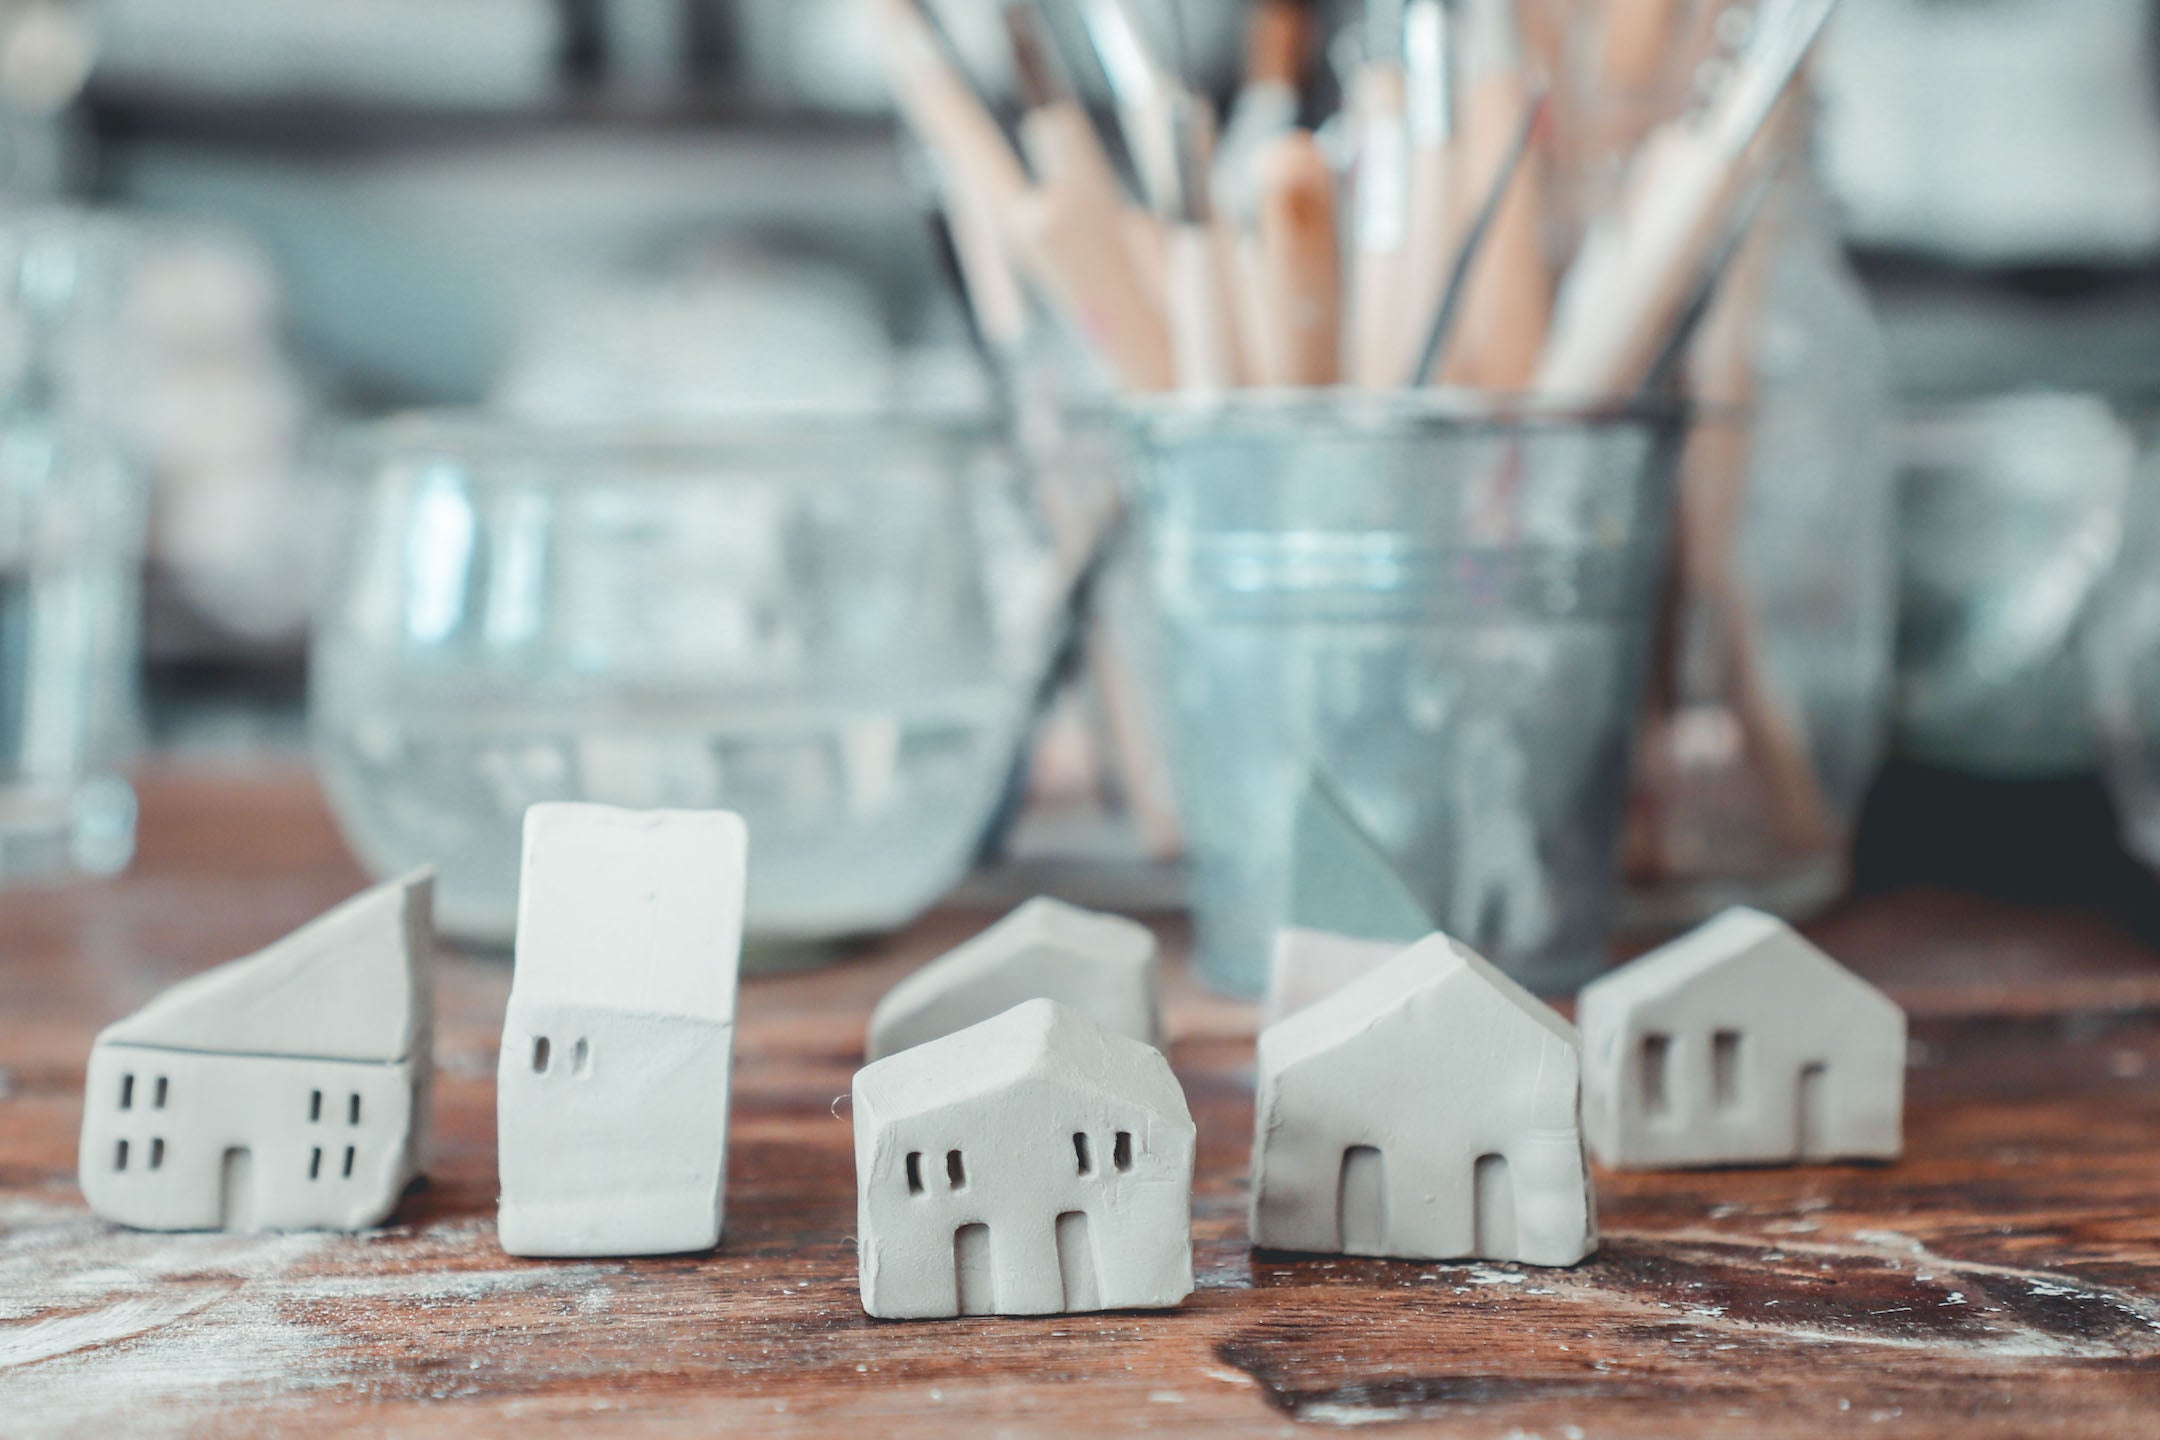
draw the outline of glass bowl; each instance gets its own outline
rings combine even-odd
[[[810,941],[899,926],[929,906],[966,872],[1004,795],[1064,620],[1052,559],[1034,524],[1021,472],[1001,432],[981,421],[953,418],[802,419],[693,435],[553,430],[517,422],[438,416],[393,420],[358,437],[361,478],[340,580],[317,620],[310,720],[319,767],[339,822],[362,863],[379,876],[437,864],[437,918],[449,934],[482,943],[508,941],[514,928],[522,813],[536,801],[581,800],[628,806],[736,809],[751,827],[749,929],[754,942]]]

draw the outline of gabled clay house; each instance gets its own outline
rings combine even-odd
[[[1028,1315],[1177,1305],[1191,1292],[1190,1204],[1195,1132],[1182,1091],[1162,1054],[1144,1043],[1105,1031],[1080,1013],[1051,1001],[1036,999],[989,1020],[875,1062],[856,1074],[853,1090],[862,1302],[867,1313],[886,1318],[924,1318],[974,1314]]]
[[[78,1176],[92,1210],[111,1221],[154,1230],[362,1229],[385,1220],[424,1161],[431,1069],[432,872],[422,872],[367,890],[253,956],[227,963],[173,987],[97,1036],[88,1066]]]
[[[1585,1127],[1594,1153],[1607,1165],[1640,1168],[1779,1163],[1840,1158],[1894,1158],[1900,1151],[1907,1022],[1897,1005],[1773,916],[1735,908],[1583,989],[1577,1005],[1586,1063]]]
[[[1573,1030],[1552,1010],[1451,937],[1434,934],[1332,994],[1264,1030],[1258,1041],[1251,1235],[1260,1248],[1422,1259],[1480,1258],[1571,1265],[1595,1249],[1595,1216],[1578,1124],[1579,1064]]]
[[[988,929],[919,968],[887,991],[872,1015],[865,1056],[874,1060],[986,1020],[1030,999],[1053,999],[1083,1013],[1103,1028],[1160,1047],[1162,1039],[1158,992],[1157,942],[1148,927],[1124,917],[1090,911],[1047,897],[1038,897],[1019,906]]]
[[[665,1254],[711,1249],[722,1231],[733,1028],[746,887],[747,834],[739,815],[722,811],[642,811],[587,804],[542,804],[527,809],[513,978],[498,1062],[499,1241],[508,1253],[532,1256]]]

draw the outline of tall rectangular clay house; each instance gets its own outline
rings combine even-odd
[[[424,1161],[431,1068],[432,873],[420,872],[362,893],[259,952],[184,981],[98,1035],[89,1061],[79,1159],[81,1188],[95,1213],[125,1225],[154,1230],[360,1229],[385,1220]]]
[[[498,1061],[499,1241],[509,1253],[536,1256],[662,1254],[710,1249],[721,1234],[732,1038],[745,895],[747,836],[740,817],[724,811],[637,811],[587,804],[545,804],[527,810],[513,982]]]

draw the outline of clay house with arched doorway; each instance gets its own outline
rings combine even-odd
[[[862,1301],[868,1314],[886,1318],[927,1318],[974,1314],[1026,1315],[1175,1306],[1191,1293],[1190,1202],[1196,1132],[1182,1091],[1162,1053],[1051,1000],[1032,1000],[967,1028],[878,1060],[856,1074],[853,1090]]]
[[[1258,1248],[1420,1259],[1480,1258],[1544,1265],[1572,1265],[1595,1249],[1595,1217],[1578,1123],[1579,1061],[1573,1030],[1557,1014],[1464,945],[1436,933],[1332,994],[1265,1029],[1259,1038],[1252,1185],[1252,1239]]]

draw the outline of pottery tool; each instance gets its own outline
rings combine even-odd
[[[1404,349],[1396,373],[1407,373],[1416,354],[1421,352],[1432,319],[1443,299],[1466,217],[1455,192],[1453,145],[1455,122],[1448,10],[1443,0],[1409,0],[1402,17],[1408,140],[1408,204],[1404,262],[1402,268],[1403,310],[1409,321],[1400,328],[1398,343]]]
[[[1043,184],[1074,186],[1088,202],[1114,217],[1133,265],[1136,279],[1154,307],[1163,307],[1163,244],[1159,225],[1143,206],[1131,203],[1091,117],[1082,104],[1045,28],[1037,0],[1007,0],[1004,12],[1014,60],[1015,73],[1025,109],[1018,129],[1029,163]]]
[[[1222,129],[1214,176],[1214,196],[1221,211],[1242,227],[1255,225],[1260,201],[1258,169],[1260,157],[1270,142],[1297,125],[1302,101],[1301,84],[1311,32],[1311,13],[1308,0],[1259,0],[1248,13],[1244,76]]]
[[[1205,392],[1241,384],[1245,365],[1229,277],[1238,265],[1232,232],[1217,220],[1210,185],[1215,153],[1214,113],[1152,53],[1124,0],[1085,0],[1081,15],[1116,100],[1127,144],[1150,206],[1162,226],[1172,374],[1178,387]]]
[[[1517,125],[1516,132],[1476,214],[1459,245],[1438,306],[1425,333],[1417,355],[1408,372],[1406,383],[1416,386],[1435,371],[1470,289],[1471,279],[1488,245],[1493,241],[1497,218],[1511,193],[1549,108],[1547,97],[1541,92],[1530,100]]]
[[[1081,0],[1080,17],[1113,96],[1125,145],[1145,200],[1158,216],[1175,211],[1178,186],[1178,161],[1173,113],[1184,87],[1157,60],[1124,0]]]
[[[1743,247],[1751,246],[1755,224],[1781,179],[1784,166],[1773,159],[1767,172],[1754,178],[1722,227],[1723,234],[1702,266],[1676,316],[1672,329],[1649,367],[1639,397],[1653,403],[1674,385],[1708,316],[1721,303],[1724,283]]]
[[[1456,335],[1444,356],[1439,375],[1445,382],[1508,391],[1521,390],[1534,375],[1550,324],[1554,281],[1544,250],[1541,165],[1534,142],[1518,154],[1513,147],[1531,99],[1511,0],[1465,0],[1461,24],[1462,112],[1459,171],[1470,203],[1479,203],[1507,175],[1489,237],[1469,278]]]
[[[1533,387],[1540,394],[1577,400],[1624,396],[1639,388],[1649,375],[1744,183],[1747,153],[1814,43],[1837,0],[1786,0],[1758,12],[1756,33],[1720,93],[1704,116],[1662,126],[1648,138],[1637,162],[1641,167],[1613,236],[1578,258],[1578,267],[1595,267],[1570,281],[1569,324],[1556,333],[1537,370]]]
[[[1734,719],[1765,787],[1765,822],[1779,846],[1795,855],[1811,855],[1836,845],[1841,831],[1816,771],[1802,723],[1779,691],[1762,644],[1762,628],[1750,590],[1739,572],[1739,536],[1748,488],[1751,432],[1743,417],[1756,398],[1756,348],[1771,255],[1767,228],[1751,236],[1695,348],[1691,366],[1691,393],[1706,413],[1684,456],[1679,507],[1675,515],[1676,542],[1691,596],[1703,612],[1727,677]]]
[[[1243,363],[1234,302],[1226,283],[1235,255],[1226,248],[1224,230],[1216,225],[1209,184],[1213,155],[1213,123],[1211,111],[1195,97],[1179,95],[1170,112],[1177,163],[1173,212],[1167,229],[1169,322],[1177,383],[1181,389],[1199,392],[1216,391],[1242,383]]]
[[[908,121],[946,170],[950,186],[973,190],[994,213],[1005,214],[1029,188],[1029,177],[992,111],[953,56],[949,42],[922,0],[870,0],[886,46],[886,60],[896,99]]]
[[[1636,95],[1658,83],[1670,56],[1682,16],[1683,0],[1603,0],[1602,26],[1599,33],[1598,65],[1603,90],[1619,98]]]
[[[1168,389],[1173,380],[1162,316],[1134,269],[1118,213],[1105,209],[1098,182],[1036,187],[985,103],[954,64],[920,0],[871,0],[887,39],[896,96],[905,115],[946,171],[955,240],[971,283],[998,286],[986,256],[992,233],[1007,246],[1013,260],[1108,361],[1126,386],[1139,391]]]
[[[1025,109],[1020,125],[1021,139],[1040,185],[1037,191],[1012,203],[1011,226],[1026,252],[1042,268],[1042,283],[1065,312],[1100,346],[1127,387],[1143,391],[1167,388],[1174,376],[1167,363],[1169,341],[1161,313],[1160,284],[1146,273],[1151,240],[1135,230],[1134,219],[1147,223],[1129,204],[1101,140],[1058,61],[1031,3],[1010,3],[1004,12]]]
[[[1688,591],[1704,612],[1730,687],[1735,720],[1766,787],[1766,821],[1780,844],[1795,854],[1810,854],[1836,843],[1839,828],[1815,770],[1801,723],[1776,690],[1751,594],[1738,569],[1739,534],[1748,490],[1751,431],[1743,419],[1756,401],[1757,347],[1774,256],[1775,226],[1754,223],[1777,190],[1783,167],[1774,162],[1735,211],[1718,252],[1706,267],[1672,337],[1670,367],[1686,366],[1689,392],[1705,414],[1684,454],[1675,543]]]
[[[1377,0],[1366,8],[1366,56],[1353,77],[1348,114],[1355,139],[1344,376],[1352,383],[1370,387],[1388,386],[1397,381],[1390,364],[1398,359],[1398,335],[1404,315],[1403,276],[1409,232],[1410,185],[1407,122],[1407,84],[1402,55],[1402,0]]]
[[[1292,130],[1274,139],[1259,156],[1258,286],[1270,299],[1263,319],[1269,330],[1259,347],[1265,368],[1258,378],[1263,384],[1327,386],[1340,379],[1338,344],[1340,331],[1339,262],[1333,172],[1319,144],[1310,131]]]
[[[993,216],[966,192],[954,190],[944,198],[942,206],[926,210],[925,217],[939,261],[964,301],[969,322],[969,334],[994,390],[1001,388],[1025,343],[1027,324],[1027,303],[1023,286],[1011,265]]]
[[[1038,181],[1046,185],[1068,185],[1112,215],[1125,209],[1124,189],[1092,121],[1078,97],[1043,28],[1042,15],[1033,0],[1006,0],[1003,12],[1023,113],[1018,128],[1023,151]]]

